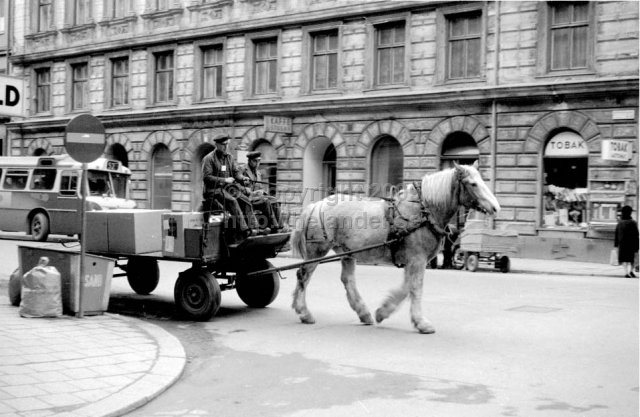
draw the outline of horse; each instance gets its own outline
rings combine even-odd
[[[291,245],[293,254],[306,260],[324,257],[332,249],[339,254],[395,240],[394,244],[345,255],[341,260],[342,267],[341,280],[345,288],[348,302],[364,325],[374,325],[373,318],[357,289],[355,277],[356,262],[392,263],[404,267],[404,281],[399,288],[392,290],[375,313],[375,320],[378,324],[390,316],[408,295],[411,301],[410,314],[413,325],[420,333],[427,334],[435,333],[435,329],[431,322],[423,316],[421,303],[424,275],[427,263],[436,256],[445,233],[444,228],[462,206],[491,215],[498,214],[500,207],[498,201],[481,177],[476,161],[473,165],[461,165],[454,163],[454,167],[424,176],[420,185],[409,184],[397,193],[392,199],[366,198],[345,194],[332,195],[309,205],[303,210],[291,235]],[[306,290],[312,275],[319,263],[303,264],[296,272],[297,279],[292,306],[302,323],[312,324],[316,321],[306,304]]]

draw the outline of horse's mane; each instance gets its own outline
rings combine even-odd
[[[425,175],[422,180],[421,189],[422,193],[422,197],[426,205],[440,211],[446,212],[450,210],[454,204],[454,189],[456,177],[456,168],[448,168],[448,169]]]

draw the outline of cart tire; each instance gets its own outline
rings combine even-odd
[[[174,288],[174,299],[179,313],[195,321],[207,321],[215,315],[220,307],[221,301],[221,291],[217,280],[207,271],[198,267],[193,267],[180,273]]]
[[[249,272],[264,270],[273,268],[272,264],[265,260],[253,262],[245,269],[237,272],[236,279],[236,290],[240,298],[247,306],[255,308],[262,308],[267,306],[274,301],[278,294],[280,286],[279,275],[277,271],[249,277],[243,275]]]
[[[452,261],[452,265],[454,269],[460,270],[464,268],[465,266],[465,255],[464,251],[459,248],[461,247],[456,247],[453,256]]]
[[[500,259],[500,266],[499,268],[502,273],[508,273],[510,270],[510,260],[508,256],[502,256]]]
[[[473,253],[468,255],[465,263],[466,269],[474,273],[477,269],[479,264],[479,258],[477,254]]]
[[[159,281],[159,269],[157,260],[149,258],[139,257],[131,257],[128,261],[126,268],[127,279],[130,286],[136,294],[147,295],[156,289]]]
[[[41,242],[46,241],[50,232],[49,225],[49,219],[47,215],[42,212],[38,212],[31,218],[30,225],[31,234],[33,240]]]

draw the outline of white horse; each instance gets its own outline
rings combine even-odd
[[[437,255],[444,232],[444,228],[461,206],[495,215],[500,209],[499,203],[480,176],[476,163],[472,166],[460,165],[422,177],[421,191],[410,185],[399,192],[392,204],[381,199],[342,195],[333,195],[306,207],[292,234],[291,245],[295,254],[305,259],[323,258],[332,248],[337,254],[381,243],[395,237],[402,237],[394,248],[388,246],[357,253],[342,257],[342,279],[350,306],[357,314],[362,323],[369,325],[374,323],[372,316],[357,290],[355,278],[356,260],[404,265],[404,283],[393,291],[376,311],[376,319],[378,323],[390,316],[409,294],[411,301],[411,321],[420,333],[435,333],[434,326],[423,316],[421,303],[424,273],[427,263]],[[297,272],[297,283],[293,296],[293,308],[303,323],[311,324],[316,322],[306,304],[306,288],[318,263],[311,263],[300,267]]]

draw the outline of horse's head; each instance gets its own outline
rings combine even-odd
[[[473,165],[460,165],[454,162],[454,168],[460,185],[459,194],[459,201],[464,207],[475,209],[490,215],[494,215],[498,213],[500,209],[500,205],[495,197],[481,177],[478,168],[477,160]]]

